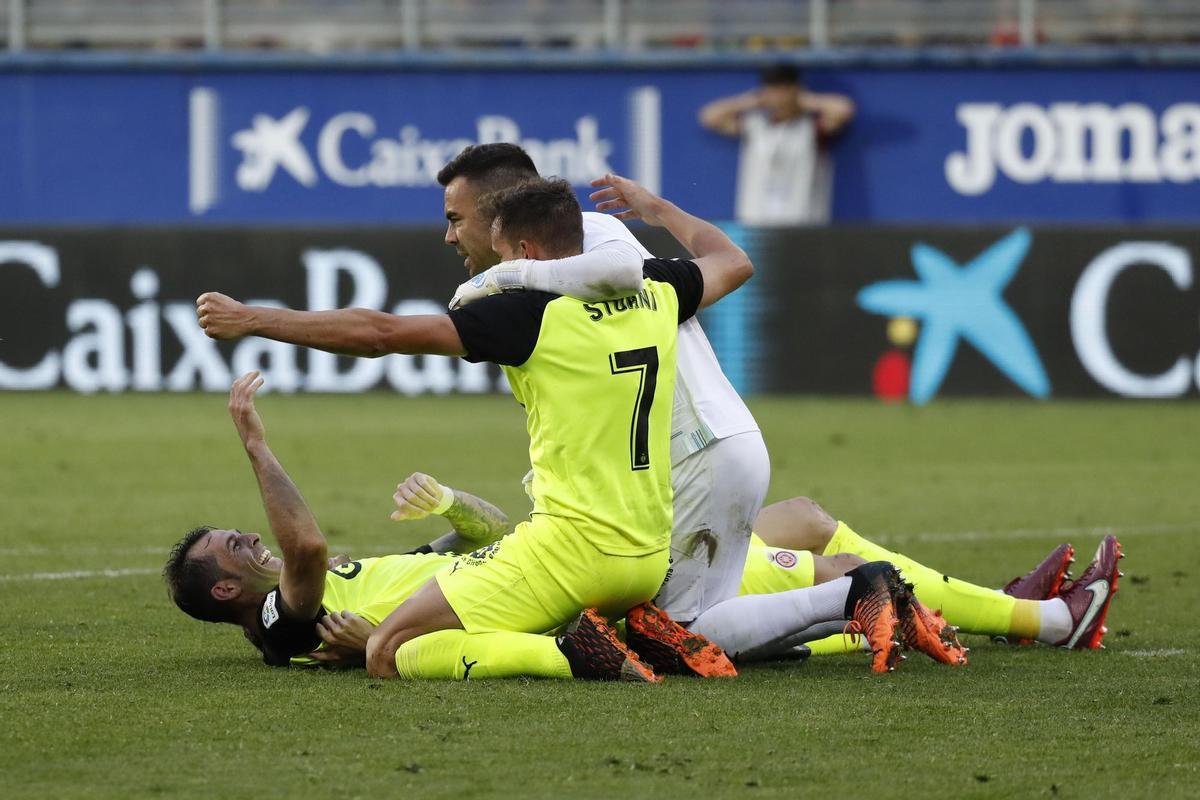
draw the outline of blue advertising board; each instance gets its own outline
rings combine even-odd
[[[532,69],[276,68],[186,68],[169,64],[143,69],[6,69],[0,73],[0,216],[6,223],[96,224],[428,223],[440,215],[439,167],[469,142],[517,140],[533,154],[543,172],[567,176],[585,197],[589,180],[611,169],[634,177],[710,219],[732,219],[739,143],[700,128],[696,112],[706,101],[755,86],[755,71],[745,67]],[[1180,221],[1200,220],[1200,68],[908,66],[890,69],[859,67],[811,70],[808,81],[814,89],[844,92],[857,101],[858,117],[833,145],[835,222]]]

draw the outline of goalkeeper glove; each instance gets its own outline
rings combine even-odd
[[[479,299],[498,293],[514,291],[522,291],[526,288],[527,272],[529,260],[519,259],[498,264],[476,275],[459,286],[449,304],[449,310],[455,310]]]

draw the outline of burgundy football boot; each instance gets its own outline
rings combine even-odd
[[[1026,575],[1014,578],[1004,587],[1003,592],[1018,599],[1041,601],[1057,597],[1065,579],[1069,578],[1069,567],[1074,561],[1074,548],[1070,543],[1064,543],[1055,548],[1045,559]],[[1009,639],[1003,636],[995,636],[992,641],[1022,645],[1035,643],[1033,639]]]
[[[1072,618],[1072,628],[1068,636],[1056,644],[1064,648],[1083,649],[1095,649],[1102,648],[1101,640],[1106,632],[1105,621],[1113,596],[1118,592],[1118,580],[1123,574],[1118,568],[1119,560],[1125,556],[1115,535],[1109,535],[1104,538],[1098,547],[1094,558],[1079,579],[1060,590],[1059,597],[1066,603]]]

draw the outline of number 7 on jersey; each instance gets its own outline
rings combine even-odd
[[[657,348],[653,346],[617,352],[610,354],[610,368],[613,375],[636,373],[638,377],[637,395],[632,417],[630,433],[630,455],[631,471],[644,470],[650,468],[649,437],[649,418],[655,395],[659,362]]]

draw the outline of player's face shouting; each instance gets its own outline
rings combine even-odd
[[[278,583],[283,564],[282,559],[274,556],[264,546],[259,535],[252,533],[245,533],[235,530],[213,530],[193,547],[192,557],[214,555],[223,571],[239,576],[248,591],[266,591]]]
[[[448,222],[444,240],[447,245],[453,246],[464,259],[464,265],[471,276],[499,263],[499,258],[491,247],[489,227],[482,222],[476,208],[477,191],[464,177],[457,177],[446,186],[444,194],[444,204],[445,216]]]

